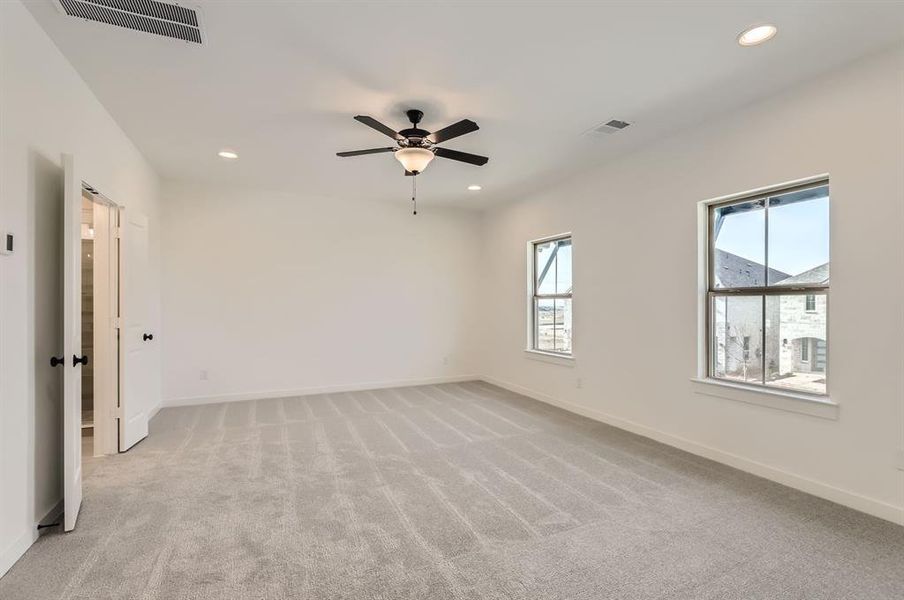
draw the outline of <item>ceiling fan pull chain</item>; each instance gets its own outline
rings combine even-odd
[[[413,211],[413,215],[417,216],[416,193],[416,183],[417,177],[416,175],[412,177],[412,200],[414,209]]]

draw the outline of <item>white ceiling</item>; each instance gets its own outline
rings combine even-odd
[[[424,109],[423,128],[434,130],[465,117],[478,121],[481,130],[443,144],[447,147],[487,155],[491,161],[482,168],[437,158],[418,180],[419,201],[477,207],[518,197],[531,189],[743,104],[904,39],[904,2],[556,2],[340,2],[199,1],[208,41],[198,46],[67,17],[55,9],[52,0],[31,0],[28,7],[163,178],[234,183],[347,200],[403,202],[411,186],[391,154],[338,159],[336,151],[386,146],[389,139],[351,119],[355,114],[369,114],[397,129],[405,126],[404,108]],[[764,21],[778,25],[778,37],[763,46],[741,49],[734,40],[742,29]],[[582,137],[584,131],[613,117],[636,123],[616,136]],[[224,146],[239,151],[240,160],[228,163],[215,155]],[[483,192],[467,192],[467,185],[482,184]]]

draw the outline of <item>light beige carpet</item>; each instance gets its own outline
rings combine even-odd
[[[859,599],[904,598],[904,528],[862,514],[484,384],[475,382],[165,409],[154,420],[150,437],[126,454],[90,462],[84,504],[76,532],[44,535],[0,582],[2,600],[103,599],[462,599]]]

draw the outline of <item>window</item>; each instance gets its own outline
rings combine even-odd
[[[827,296],[829,289],[829,187],[827,181],[815,183],[709,205],[708,212],[707,339],[708,377],[821,395],[826,395],[827,357]]]
[[[532,256],[531,279],[532,283],[531,338],[530,349],[537,351],[568,355],[572,354],[572,241],[570,235],[532,242],[530,247]]]
[[[808,312],[816,312],[816,296],[813,294],[807,294],[805,298],[805,310]]]

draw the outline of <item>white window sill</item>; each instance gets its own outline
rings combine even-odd
[[[524,352],[526,358],[539,361],[574,368],[574,359],[573,355],[565,355],[540,351],[531,349],[525,349]]]
[[[826,397],[820,397],[789,391],[740,384],[708,378],[691,378],[692,388],[695,393],[778,409],[837,421],[840,406]]]

